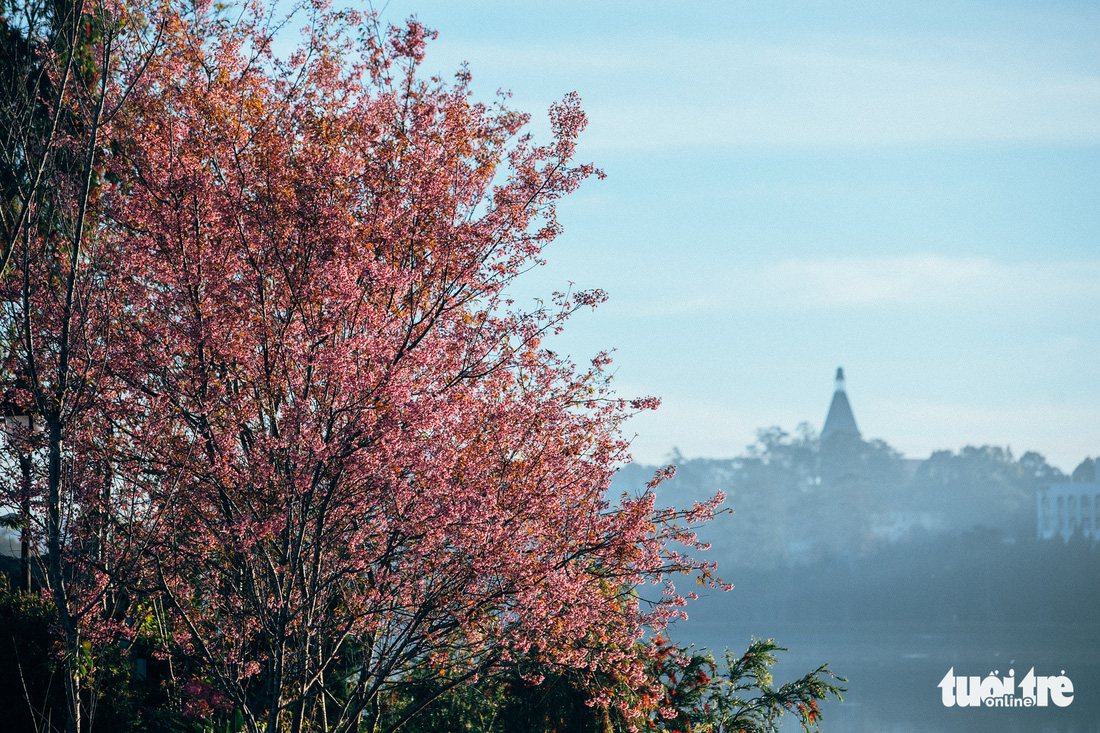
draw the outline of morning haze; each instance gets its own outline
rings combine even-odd
[[[611,302],[578,317],[553,348],[582,360],[604,348],[616,348],[616,386],[624,395],[657,394],[664,404],[627,424],[636,463],[621,471],[614,487],[634,492],[656,467],[676,462],[679,474],[659,489],[662,500],[679,505],[724,491],[731,510],[702,531],[735,591],[703,598],[679,632],[712,649],[743,647],[749,635],[776,636],[793,649],[792,673],[827,660],[853,680],[837,730],[1096,730],[1100,671],[1087,651],[1097,648],[1098,556],[1079,499],[1053,538],[1040,539],[1042,487],[1089,481],[1089,458],[1100,454],[1100,259],[1100,57],[1096,54],[1100,9],[1091,3],[868,2],[490,3],[467,6],[391,0],[388,13],[416,13],[441,34],[429,63],[445,74],[466,59],[481,90],[511,89],[517,106],[534,111],[577,89],[591,118],[579,150],[608,172],[561,210],[566,233],[517,295],[521,299],[572,286],[606,288]],[[986,675],[1008,663],[1053,675],[1073,667],[1079,693],[1070,708],[985,712],[944,707],[937,684],[945,674]],[[830,434],[826,420],[837,365],[844,365],[856,433]],[[1058,523],[1056,495],[1050,494],[1051,523]]]

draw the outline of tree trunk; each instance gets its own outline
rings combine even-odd
[[[22,524],[20,538],[20,568],[21,572],[20,589],[29,593],[32,589],[32,574],[30,556],[31,534],[31,460],[28,447],[27,453],[20,455],[19,459],[22,476],[20,516]]]
[[[62,437],[60,415],[54,414],[48,417],[49,435],[47,526],[48,547],[47,571],[64,640],[64,649],[62,669],[67,712],[66,733],[81,733],[80,668],[80,659],[82,648],[79,630],[70,612],[66,586],[65,569],[61,552],[62,515],[61,496],[61,468]]]

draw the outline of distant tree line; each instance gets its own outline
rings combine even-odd
[[[659,488],[659,498],[670,505],[701,500],[720,491],[726,495],[725,507],[731,510],[699,530],[702,538],[712,544],[712,555],[726,568],[768,569],[809,564],[828,558],[857,558],[876,554],[889,545],[958,535],[980,527],[1012,541],[1035,536],[1035,491],[1041,485],[1064,481],[1094,481],[1094,462],[1087,458],[1069,477],[1033,450],[1016,457],[1010,448],[985,446],[936,451],[926,460],[907,459],[883,440],[866,441],[847,436],[826,443],[805,423],[791,434],[777,427],[759,430],[757,440],[740,456],[728,459],[684,459],[674,452],[676,475]],[[634,464],[621,470],[617,480],[631,483],[653,471],[653,467]]]
[[[700,538],[712,545],[709,556],[738,588],[733,594],[709,597],[692,610],[692,621],[737,619],[751,629],[777,624],[808,625],[921,624],[1100,624],[1095,588],[1100,587],[1100,546],[1079,532],[1068,541],[1036,539],[1036,488],[1054,483],[1095,481],[1095,462],[1088,457],[1068,476],[1033,450],[1016,457],[1009,448],[985,446],[936,451],[926,460],[908,460],[883,441],[850,439],[826,445],[804,424],[792,435],[776,427],[759,431],[757,441],[740,456],[730,459],[685,459],[674,452],[677,474],[660,487],[662,501],[679,504],[724,492],[729,512],[700,528]],[[620,471],[620,480],[650,471],[651,467],[632,465]]]

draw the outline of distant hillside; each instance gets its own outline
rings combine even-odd
[[[757,442],[736,458],[679,460],[675,477],[663,483],[656,491],[661,504],[683,506],[723,492],[728,497],[724,506],[731,510],[702,529],[699,534],[713,545],[712,555],[724,565],[759,569],[803,565],[827,558],[851,558],[865,556],[886,546],[944,535],[955,535],[980,526],[1010,540],[1035,534],[1035,490],[1039,484],[1070,479],[1036,453],[1028,452],[1016,459],[1008,448],[987,446],[938,451],[925,461],[910,461],[881,440],[865,441],[853,434],[833,434],[824,440],[803,424],[794,436],[776,427],[759,431]],[[636,491],[659,467],[632,464],[619,471],[613,489]]]

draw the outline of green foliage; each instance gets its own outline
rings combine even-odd
[[[635,730],[651,733],[776,733],[784,716],[793,715],[803,732],[818,731],[821,718],[820,704],[832,696],[839,700],[844,689],[832,683],[847,681],[832,674],[826,664],[796,680],[774,687],[771,669],[777,661],[776,651],[787,651],[771,640],[753,640],[745,653],[738,657],[725,653],[725,671],[720,674],[711,654],[682,647],[658,637],[654,642],[645,685],[634,691],[623,688],[624,680],[572,670],[544,670],[536,676],[532,667],[521,673],[518,668],[502,678],[450,687],[442,675],[420,680],[391,695],[385,706],[384,719],[390,726],[423,705],[422,710],[399,729],[404,733],[505,733],[513,730],[528,733],[624,733]],[[622,701],[640,703],[641,713],[626,714],[621,707],[599,705],[594,697],[601,692],[618,692]]]
[[[720,682],[713,657],[705,652],[694,652],[689,648],[682,648],[660,637],[655,640],[656,653],[649,669],[649,678],[658,683],[658,697],[655,711],[638,727],[650,731],[680,731],[707,730],[714,722],[714,710],[708,699]]]
[[[50,630],[56,616],[52,604],[39,594],[2,591],[0,595],[0,668],[0,710],[3,710],[5,729],[16,731],[33,731],[47,728],[49,721],[63,720],[65,706],[63,692],[51,653],[58,642],[57,635]]]
[[[378,731],[398,728],[403,733],[625,733],[633,729],[655,733],[775,733],[783,716],[794,715],[804,732],[818,730],[821,702],[844,691],[830,681],[836,679],[825,665],[794,681],[774,687],[771,669],[781,648],[772,641],[754,640],[742,656],[725,655],[725,671],[720,673],[712,655],[657,638],[648,652],[647,683],[636,689],[616,675],[548,666],[531,658],[494,678],[460,681],[450,678],[445,667],[431,671],[396,688],[380,703]],[[148,676],[138,678],[131,654],[117,647],[88,649],[84,680],[94,732],[232,733],[243,729],[242,721],[232,713],[200,717],[184,714],[177,684],[164,676],[168,669],[150,658]],[[0,700],[12,731],[53,730],[63,718],[64,701],[53,659],[59,644],[52,605],[39,594],[0,592],[0,659],[15,661],[0,665]],[[640,713],[627,714],[621,707],[597,703],[600,695],[638,706]]]
[[[818,731],[821,718],[819,703],[832,695],[839,700],[846,689],[830,683],[831,678],[843,683],[848,680],[836,676],[824,665],[794,681],[785,683],[777,688],[773,687],[771,668],[777,661],[775,651],[787,651],[772,640],[752,640],[747,653],[736,659],[727,651],[725,655],[726,673],[714,693],[708,696],[708,704],[713,706],[713,720],[708,727],[696,727],[697,731],[757,733],[777,733],[781,717],[788,712],[795,715],[803,731]]]
[[[572,669],[554,668],[527,661],[490,680],[453,684],[441,670],[437,675],[424,677],[391,694],[384,706],[382,730],[387,730],[410,714],[415,713],[400,729],[401,733],[438,733],[523,731],[527,733],[616,733],[626,730],[626,719],[618,709],[594,705],[593,693],[619,687],[619,681],[607,675]],[[630,693],[625,689],[615,689],[620,693]]]
[[[658,640],[660,650],[651,669],[651,677],[659,683],[660,697],[658,708],[638,728],[656,733],[777,733],[784,715],[794,715],[803,732],[817,731],[822,717],[820,704],[832,696],[839,700],[844,689],[830,681],[847,682],[844,678],[837,677],[824,665],[793,681],[774,687],[771,667],[778,662],[775,652],[787,650],[771,640],[754,640],[743,655],[735,656],[726,650],[724,670],[720,675],[712,655],[704,651],[696,652]]]
[[[5,716],[0,729],[17,733],[64,730],[66,704],[57,659],[62,647],[53,603],[40,593],[0,591],[0,708]],[[82,685],[81,694],[89,714],[87,723],[90,733],[219,733],[241,730],[241,726],[190,718],[182,714],[179,695],[171,681],[156,673],[141,679],[135,672],[134,658],[128,650],[116,645],[95,647],[85,644],[80,664]],[[153,659],[149,667],[160,669]]]

